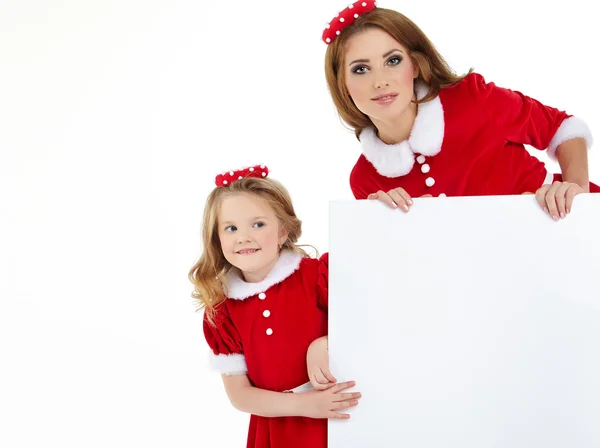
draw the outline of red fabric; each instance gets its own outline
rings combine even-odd
[[[324,253],[320,260],[318,271],[317,288],[317,305],[322,309],[327,312],[328,310],[328,253]]]
[[[382,190],[386,192],[401,186],[413,197],[419,197],[426,194],[454,196],[509,195],[535,191],[543,185],[547,172],[544,163],[529,154],[523,145],[528,144],[540,150],[546,149],[563,121],[570,116],[565,112],[547,106],[518,92],[498,87],[493,83],[486,83],[481,75],[472,73],[456,85],[441,90],[439,97],[443,109],[444,123],[444,135],[440,153],[425,159],[431,170],[426,175],[421,171],[421,167],[417,162],[407,175],[395,177],[386,177],[378,173],[374,166],[361,154],[350,175],[350,183],[354,196],[358,199],[366,199],[369,194]],[[436,183],[430,187],[425,184],[426,177],[433,177]]]
[[[206,316],[203,322],[203,329],[205,337],[214,354],[243,354],[243,347],[241,338],[238,331],[233,323],[226,304],[223,304],[218,307],[218,311],[214,317],[214,325],[208,322]]]
[[[244,354],[251,383],[258,388],[280,392],[293,389],[309,381],[306,364],[306,355],[308,347],[312,341],[327,334],[327,268],[328,254],[324,254],[320,259],[305,258],[301,260],[299,268],[281,282],[270,287],[264,291],[266,297],[262,300],[256,295],[243,300],[227,299],[218,309],[217,328],[204,323],[206,340],[215,354]],[[247,448],[327,448],[327,420],[298,417],[269,418],[251,415]],[[268,327],[274,331],[270,336],[266,332]],[[262,313],[266,310],[270,311],[268,318]]]

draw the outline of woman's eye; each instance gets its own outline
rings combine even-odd
[[[362,74],[367,72],[368,68],[364,66],[358,66],[352,69],[352,73],[357,74]]]
[[[392,65],[399,65],[402,60],[403,59],[397,56],[392,56],[388,61],[389,64]]]

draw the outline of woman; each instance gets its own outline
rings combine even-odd
[[[518,92],[498,87],[493,83],[487,83],[481,75],[471,72],[463,76],[455,75],[427,37],[413,22],[399,12],[376,7],[375,1],[356,1],[333,19],[322,35],[327,46],[325,69],[328,86],[339,115],[354,131],[361,144],[363,153],[355,164],[350,177],[351,188],[357,199],[378,199],[408,212],[412,203],[411,197],[447,196],[502,195],[535,193],[539,203],[555,221],[570,213],[574,196],[584,192],[600,192],[600,187],[589,182],[587,152],[592,143],[591,133],[585,122],[562,111],[545,105]],[[548,173],[544,164],[527,152],[525,144],[547,151],[561,166],[561,174]]]

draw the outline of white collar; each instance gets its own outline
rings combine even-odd
[[[280,253],[278,260],[265,279],[259,282],[255,282],[251,283],[244,281],[241,271],[237,268],[232,268],[226,275],[227,297],[232,299],[241,300],[255,295],[265,291],[272,286],[283,281],[299,268],[303,256],[294,252],[285,250]]]
[[[434,99],[419,105],[417,114],[408,140],[395,144],[387,145],[377,137],[374,127],[365,128],[359,136],[364,156],[375,168],[380,175],[391,178],[407,175],[414,167],[415,154],[422,154],[426,156],[434,156],[440,152],[444,135],[444,117],[442,105],[438,95]],[[420,100],[428,93],[428,86],[419,82],[416,86],[416,97]]]

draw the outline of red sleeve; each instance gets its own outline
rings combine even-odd
[[[213,319],[214,323],[209,321],[205,313],[203,320],[203,331],[207,342],[212,351],[211,360],[212,367],[220,373],[228,375],[243,374],[247,373],[247,368],[240,335],[232,321],[225,302],[218,307]]]
[[[534,99],[526,96],[519,92],[496,86],[493,82],[487,83],[481,75],[474,73],[467,77],[469,89],[477,102],[484,112],[482,118],[497,128],[507,141],[530,145],[537,149],[542,150],[547,149],[552,157],[556,149],[561,143],[576,137],[580,137],[586,140],[588,148],[591,147],[592,141],[591,131],[584,121],[565,112],[552,107],[546,106]]]
[[[317,304],[322,310],[328,311],[328,253],[324,253],[319,260],[318,272],[317,289]]]

